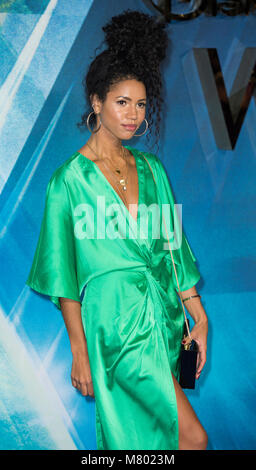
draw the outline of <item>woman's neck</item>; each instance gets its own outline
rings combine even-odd
[[[110,159],[116,162],[122,159],[127,156],[127,152],[124,148],[121,140],[117,139],[111,141],[107,139],[102,136],[98,136],[94,135],[88,140],[85,145],[85,149],[89,147],[93,153],[95,160],[104,160],[105,158]],[[88,147],[87,146],[88,143]]]

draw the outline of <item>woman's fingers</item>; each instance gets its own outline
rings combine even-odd
[[[80,381],[77,379],[73,377],[71,377],[72,385],[84,396],[90,395],[90,396],[94,397],[94,393],[92,381]]]
[[[200,355],[198,352],[197,357],[196,369],[198,370],[198,369],[200,362]]]
[[[197,369],[197,373],[200,373],[202,370],[206,362],[206,359],[200,359],[200,361],[199,365]]]
[[[76,379],[75,378],[71,376],[71,380],[73,387],[77,388],[78,383]]]
[[[85,382],[79,382],[79,390],[83,396],[87,396],[88,394],[87,383]]]
[[[198,346],[198,350],[196,368],[196,378],[198,379],[203,368],[206,362],[206,348],[202,346],[201,341],[196,338],[194,338],[191,334],[191,338],[195,340],[197,342]],[[190,339],[188,335],[186,338],[185,336],[185,344],[186,344],[190,343]]]
[[[91,381],[87,383],[87,387],[88,393],[89,395],[95,398],[94,395],[93,385],[92,381]]]
[[[207,342],[207,338],[208,326],[204,324],[196,323],[195,324],[190,333],[191,337],[187,336],[186,335],[184,343],[186,344],[190,343],[191,339],[192,339],[197,342],[198,348],[197,360],[196,369],[196,378],[198,379],[203,368],[206,362]]]
[[[206,362],[206,351],[199,349],[197,361],[197,368],[196,375],[197,379],[199,377],[202,370]]]
[[[79,390],[83,396],[87,396],[88,395],[94,397],[94,393],[93,388],[92,381],[87,381],[89,382],[83,381],[85,382],[78,382],[79,388]]]
[[[78,354],[73,357],[72,367],[71,372],[71,381],[73,386],[84,396],[90,395],[90,396],[94,397],[94,394],[91,374],[89,362],[88,358],[84,355]]]

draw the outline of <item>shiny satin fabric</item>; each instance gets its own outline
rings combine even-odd
[[[178,449],[178,418],[176,398],[171,371],[179,381],[179,360],[184,322],[184,314],[178,297],[176,280],[169,249],[162,244],[167,241],[161,228],[162,204],[169,204],[170,228],[174,229],[175,201],[168,177],[159,158],[152,153],[143,152],[151,165],[157,185],[158,193],[148,164],[140,151],[129,146],[124,146],[134,154],[138,175],[139,194],[137,222],[132,216],[119,196],[96,164],[77,151],[54,172],[47,186],[44,216],[32,266],[26,284],[36,291],[49,296],[50,300],[60,309],[59,296],[81,301],[82,321],[86,337],[95,398],[97,450],[104,450],[173,450]],[[180,247],[172,250],[181,291],[189,289],[199,281],[200,275],[195,263],[196,259],[182,230]],[[158,225],[146,208],[152,204],[160,207],[160,221]],[[118,210],[119,229],[113,208]]]

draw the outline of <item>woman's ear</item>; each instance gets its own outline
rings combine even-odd
[[[95,95],[90,95],[91,105],[95,113],[98,114],[100,112],[101,108],[101,103],[97,95],[98,94],[93,94]]]

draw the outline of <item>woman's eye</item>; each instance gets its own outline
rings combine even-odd
[[[120,100],[117,102],[121,104],[122,103],[126,103],[126,101],[124,100]],[[139,105],[143,105],[139,107],[144,107],[147,105],[144,103],[139,103]]]

